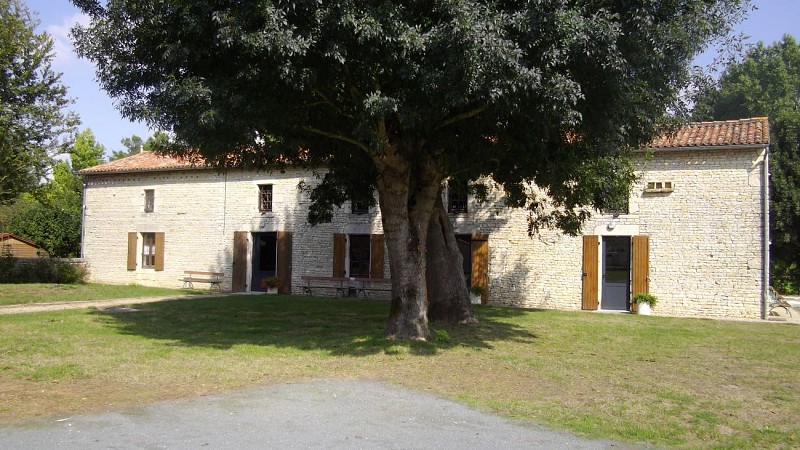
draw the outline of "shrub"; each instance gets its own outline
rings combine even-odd
[[[32,260],[22,260],[8,256],[0,257],[0,283],[46,283],[69,284],[84,283],[88,272],[83,266],[56,259],[43,258]]]

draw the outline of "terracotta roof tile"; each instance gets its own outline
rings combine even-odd
[[[140,153],[113,161],[81,170],[80,173],[87,174],[119,173],[132,172],[164,171],[171,170],[185,170],[195,168],[205,168],[204,161],[200,156],[184,157],[179,157],[167,155],[163,155],[150,151],[145,151]]]
[[[706,147],[745,146],[769,145],[769,126],[767,117],[752,118],[735,120],[702,122],[690,123],[683,127],[673,134],[668,134],[656,139],[648,148],[656,149],[679,148]]]
[[[758,117],[736,120],[690,123],[673,134],[668,134],[656,139],[648,148],[655,149],[672,149],[702,147],[755,146],[769,144],[769,125],[766,117]],[[206,167],[203,159],[198,155],[187,157],[178,157],[158,154],[154,152],[145,151],[128,157],[85,169],[79,172],[85,174],[95,174],[162,171],[177,170],[201,169]]]

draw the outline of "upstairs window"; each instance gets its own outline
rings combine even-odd
[[[273,211],[273,185],[258,185],[259,191],[259,211],[262,213],[269,212]]]
[[[467,214],[468,192],[467,181],[459,181],[450,179],[448,182],[447,194],[448,200],[448,212],[455,214]]]
[[[145,197],[144,212],[149,213],[154,212],[154,189],[147,189],[143,192],[145,193]]]
[[[368,202],[360,200],[353,199],[351,202],[351,214],[362,215],[369,213],[369,206]]]

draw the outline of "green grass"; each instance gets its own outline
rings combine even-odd
[[[739,322],[483,307],[476,308],[481,325],[466,327],[433,325],[434,337],[430,342],[392,342],[383,338],[389,304],[380,301],[277,296],[232,296],[223,298],[201,298],[135,305],[135,311],[79,310],[0,316],[0,421],[9,422],[42,415],[73,414],[273,382],[330,377],[379,379],[448,397],[495,413],[600,438],[687,448],[787,448],[800,446],[800,327],[788,324]]]
[[[34,284],[0,284],[0,305],[6,305],[53,302],[64,302],[146,297],[193,294],[194,293],[207,293],[207,291],[162,288],[133,285],[72,284]]]

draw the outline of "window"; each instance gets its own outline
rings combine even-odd
[[[144,191],[145,193],[145,199],[144,212],[148,213],[152,213],[154,210],[154,190],[152,189],[148,189]]]
[[[370,235],[350,235],[350,246],[349,255],[350,259],[349,276],[357,278],[370,278]]]
[[[369,213],[369,206],[368,202],[360,200],[355,200],[355,199],[351,201],[351,214],[363,215]]]
[[[142,268],[154,268],[156,264],[156,244],[155,233],[142,233],[143,242],[142,253]]]
[[[268,212],[272,212],[273,204],[273,185],[258,185],[259,191],[259,211],[262,213]]]
[[[448,197],[448,212],[456,214],[467,214],[468,192],[467,181],[459,181],[450,179],[448,182],[448,187],[447,191]]]

